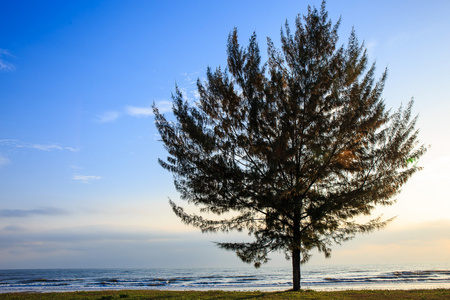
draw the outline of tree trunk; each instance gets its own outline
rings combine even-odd
[[[293,277],[293,290],[296,291],[300,290],[300,281],[301,277],[300,268],[300,249],[294,249],[292,252],[292,257]]]
[[[300,224],[300,212],[299,208],[294,210],[293,229],[293,239],[294,239],[293,243],[292,256],[293,278],[293,290],[296,291],[300,290],[300,281],[301,277],[300,268],[300,263],[301,259],[300,257],[301,253]]]

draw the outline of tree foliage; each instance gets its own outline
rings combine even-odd
[[[393,113],[385,109],[382,93],[386,78],[386,70],[377,81],[375,75],[375,64],[369,64],[366,50],[352,30],[347,45],[337,46],[339,21],[335,24],[329,21],[324,2],[320,10],[309,7],[307,16],[297,16],[293,33],[287,23],[281,34],[281,49],[277,49],[268,37],[267,44],[268,62],[262,63],[256,34],[252,35],[246,48],[240,47],[236,28],[230,33],[227,46],[228,69],[207,70],[205,83],[198,80],[199,101],[192,106],[187,102],[178,88],[173,96],[173,111],[177,122],[169,122],[154,105],[156,125],[169,155],[166,160],[159,160],[161,166],[173,173],[176,187],[183,199],[201,207],[201,212],[221,215],[232,211],[234,216],[220,220],[207,218],[202,215],[186,213],[183,208],[170,201],[173,211],[185,223],[199,228],[204,232],[246,230],[255,239],[252,243],[217,243],[220,248],[235,251],[244,262],[253,263],[257,266],[267,261],[269,252],[282,251],[293,259],[294,275],[294,290],[300,287],[296,283],[296,264],[309,260],[311,250],[315,248],[329,257],[332,244],[346,241],[359,232],[368,232],[385,226],[388,221],[379,217],[362,224],[355,221],[355,217],[370,214],[377,205],[392,205],[402,185],[420,168],[411,162],[419,159],[427,149],[417,141],[418,132],[415,128],[416,118],[411,117],[412,102]]]

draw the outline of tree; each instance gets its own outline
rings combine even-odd
[[[166,160],[159,160],[160,165],[174,174],[174,182],[183,199],[201,207],[200,214],[190,214],[170,200],[173,211],[185,223],[199,228],[204,232],[246,230],[254,238],[254,242],[217,243],[220,248],[235,251],[244,262],[253,263],[257,267],[268,261],[269,252],[280,251],[293,261],[293,290],[300,290],[300,265],[309,259],[311,250],[315,248],[329,257],[332,243],[340,243],[354,237],[357,232],[369,232],[384,226],[391,220],[382,220],[380,216],[362,224],[354,219],[360,215],[369,215],[377,205],[391,205],[403,184],[420,168],[415,163],[427,150],[418,141],[418,132],[415,128],[416,118],[411,118],[412,100],[406,108],[392,113],[386,110],[381,95],[387,75],[385,71],[379,80],[375,80],[375,63],[368,67],[368,56],[364,44],[360,45],[353,30],[346,45],[337,47],[339,22],[334,24],[328,19],[324,1],[320,10],[309,7],[307,16],[297,16],[294,34],[287,23],[281,34],[281,51],[268,39],[268,62],[262,65],[255,33],[251,37],[247,48],[240,47],[236,28],[231,32],[228,39],[228,69],[207,70],[207,81],[197,81],[199,101],[192,106],[187,102],[178,88],[172,97],[175,122],[170,122],[154,107],[156,125],[169,155]],[[223,214],[232,212],[231,216],[217,219],[205,218],[204,213]]]

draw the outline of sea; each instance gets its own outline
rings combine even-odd
[[[270,291],[288,290],[292,287],[291,270],[286,267],[263,267],[258,269],[250,268],[170,268],[92,269],[81,268],[67,269],[22,269],[0,270],[0,293],[21,292],[53,292],[140,289],[191,290],[236,290],[247,291],[251,290]],[[301,289],[321,290],[378,289],[423,289],[450,288],[450,264],[392,264],[388,265],[354,265],[302,266]]]

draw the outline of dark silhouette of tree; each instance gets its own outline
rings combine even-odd
[[[253,263],[257,267],[268,261],[269,252],[280,251],[293,261],[293,290],[300,290],[300,263],[308,260],[314,247],[329,257],[332,243],[338,244],[351,238],[358,232],[369,232],[384,226],[389,222],[378,217],[362,224],[355,221],[355,217],[370,214],[377,205],[391,205],[403,184],[420,168],[414,163],[426,152],[426,147],[418,144],[418,132],[415,128],[416,118],[411,118],[412,100],[406,108],[392,113],[386,110],[381,96],[386,78],[386,70],[379,80],[375,80],[375,64],[369,66],[365,45],[360,45],[353,30],[346,46],[337,47],[339,22],[333,25],[328,18],[324,2],[320,10],[309,7],[307,15],[297,17],[293,34],[287,24],[281,34],[281,50],[276,49],[272,41],[268,38],[268,62],[261,65],[261,57],[255,34],[251,37],[247,48],[240,47],[236,28],[231,32],[228,39],[228,70],[207,68],[207,80],[203,83],[198,80],[199,101],[193,105],[184,100],[178,87],[173,97],[173,112],[177,120],[171,123],[154,107],[156,126],[170,156],[165,160],[158,160],[162,167],[173,173],[175,185],[182,199],[201,207],[200,214],[190,214],[170,200],[173,211],[185,223],[199,228],[204,232],[246,230],[254,238],[254,242],[232,243],[217,243],[220,248],[235,251],[244,262]],[[224,214],[230,212],[231,216],[220,220],[208,218],[203,213]]]

